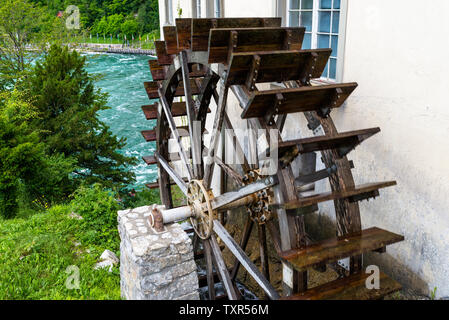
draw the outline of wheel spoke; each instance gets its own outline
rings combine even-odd
[[[186,169],[189,181],[190,180],[192,179],[192,173],[191,168],[188,163],[189,163],[183,146],[181,142],[181,138],[178,131],[168,103],[160,88],[158,90],[161,103],[163,109],[169,124],[169,126],[174,136],[177,143],[179,149],[179,153],[183,164]]]
[[[205,256],[207,281],[209,297],[210,300],[215,300],[215,292],[214,281],[213,268],[212,253],[210,244],[209,240],[205,240],[203,241],[203,245]]]
[[[214,220],[214,231],[220,238],[228,248],[240,262],[242,265],[254,279],[261,287],[271,300],[279,299],[279,295],[273,287],[260,271],[251,261],[242,249],[238,245],[235,241],[229,234],[224,227],[220,224],[218,220]]]
[[[242,238],[240,242],[240,245],[243,251],[246,250],[246,247],[248,243],[254,223],[250,216],[248,215],[247,219],[242,236]],[[236,258],[234,264],[231,274],[231,278],[234,282],[235,280],[239,270],[240,265],[240,261]]]
[[[223,162],[223,161],[220,157],[216,156],[214,158],[215,162],[219,165],[228,176],[232,178],[241,186],[243,186],[243,177],[237,172],[229,166]]]
[[[182,69],[182,75],[183,79],[184,91],[186,102],[186,109],[188,120],[189,133],[191,146],[191,152],[193,163],[193,176],[196,180],[200,178],[201,164],[202,163],[201,158],[201,126],[197,126],[195,121],[196,115],[194,108],[194,104],[191,87],[189,75],[188,60],[186,51],[182,51],[179,55],[180,60]]]
[[[229,88],[225,83],[227,82],[227,76],[225,76],[221,84],[219,100],[217,106],[210,143],[208,150],[207,159],[205,167],[204,175],[203,179],[206,189],[210,188],[214,165],[214,157],[217,151],[219,137],[223,122],[226,107],[227,99]]]
[[[217,271],[220,279],[223,284],[229,300],[237,300],[238,296],[235,290],[235,288],[231,280],[227,267],[216,239],[214,235],[212,234],[209,240],[210,245],[213,253]]]
[[[214,198],[211,202],[212,208],[213,210],[217,210],[229,204],[238,200],[254,194],[265,189],[275,186],[279,182],[275,176],[265,178],[264,180],[259,180],[234,191],[227,192]]]
[[[173,180],[178,186],[184,194],[185,195],[187,196],[187,189],[188,189],[187,185],[179,175],[158,152],[155,152],[155,157],[156,157],[158,161]]]

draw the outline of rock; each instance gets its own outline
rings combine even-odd
[[[83,217],[72,211],[69,215],[69,217],[73,219],[82,220],[83,218]]]
[[[112,272],[112,269],[114,265],[118,264],[119,260],[115,254],[111,251],[109,250],[105,250],[100,257],[100,262],[99,262],[96,264],[94,269],[97,269],[109,267],[109,272]]]

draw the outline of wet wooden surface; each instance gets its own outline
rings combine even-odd
[[[339,279],[308,290],[304,293],[282,298],[282,300],[377,300],[382,298],[387,295],[395,292],[401,290],[401,285],[384,274],[385,273],[380,272],[380,284],[379,289],[366,289],[366,280],[371,274],[361,273],[357,273],[345,278]]]
[[[228,58],[229,50],[232,49],[233,53],[242,52],[260,52],[286,50],[286,38],[289,37],[289,46],[288,50],[301,50],[305,29],[302,27],[296,27],[294,28],[246,28],[224,29],[213,29],[210,31],[209,54],[209,63],[219,63],[228,64]],[[236,32],[237,39],[235,48],[230,48],[230,42],[231,32]]]
[[[151,81],[147,82],[144,82],[144,86],[146,91],[149,98],[150,99],[155,99],[159,98],[158,90],[159,88],[159,82],[157,81]],[[180,97],[184,96],[184,89],[183,82],[181,81],[178,86],[174,95],[176,97]],[[191,84],[192,94],[197,96],[200,92],[200,90],[193,78],[190,82]]]
[[[255,76],[255,83],[272,82],[280,82],[292,80],[306,80],[312,78],[319,78],[323,72],[332,50],[330,49],[312,49],[314,50],[290,51],[256,52],[233,53],[229,69],[228,81],[228,85],[245,84],[245,83],[250,72],[252,60],[256,54],[260,57],[260,65],[257,70],[259,70]]]
[[[311,111],[316,111],[327,107],[332,108],[336,108],[340,107],[353,91],[357,88],[357,83],[348,83],[344,84],[337,84],[317,86],[306,86],[298,88],[269,90],[255,92],[249,101],[242,114],[242,118],[264,117],[269,109],[275,106],[279,93],[283,98],[282,102],[278,107],[276,114],[284,114]]]
[[[328,192],[315,194],[310,196],[302,197],[295,200],[283,203],[275,203],[270,205],[271,207],[276,208],[294,209],[299,208],[305,207],[319,203],[332,200],[341,199],[346,199],[357,196],[369,193],[384,188],[396,185],[396,181],[388,181],[386,182],[382,182],[365,184],[354,187],[346,190]]]
[[[213,19],[207,18],[203,18],[193,19],[192,24],[192,32],[191,36],[192,40],[192,45],[191,47],[193,51],[207,51],[209,47],[209,36],[211,28],[249,28],[272,27],[281,27],[281,18],[270,18],[217,18]],[[183,40],[188,37],[188,34],[184,34],[180,36]],[[185,32],[188,30],[184,29],[179,32]]]
[[[165,41],[161,41],[157,40],[159,41],[155,41],[155,45],[158,63],[160,65],[171,65],[171,64],[173,61],[173,56],[167,53]]]
[[[350,256],[357,255],[382,248],[388,245],[405,240],[403,236],[378,228],[374,227],[359,232],[329,239],[316,243],[306,247],[282,252],[280,257],[292,265],[297,270],[302,271],[322,263],[332,262]]]

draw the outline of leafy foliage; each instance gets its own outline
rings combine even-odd
[[[39,131],[34,130],[30,123],[37,118],[37,111],[26,98],[23,92],[15,91],[0,93],[0,215],[7,217],[14,217],[18,210],[18,204],[22,188],[31,202],[37,199],[41,203],[50,204],[60,199],[69,193],[72,182],[68,174],[74,170],[74,159],[64,157],[59,153],[48,157],[45,152],[45,146],[39,139]]]
[[[100,182],[110,187],[119,184],[133,182],[134,174],[126,171],[126,166],[135,163],[136,159],[124,156],[117,151],[125,146],[126,140],[123,138],[119,139],[111,133],[108,126],[98,119],[98,112],[107,109],[107,96],[94,86],[94,78],[85,71],[85,58],[79,55],[76,51],[70,52],[65,48],[53,45],[42,63],[38,62],[35,67],[30,82],[30,92],[36,99],[35,104],[38,110],[40,117],[33,122],[35,126],[41,133],[41,138],[45,143],[47,151],[51,155],[61,153],[76,160],[76,165],[78,169],[74,171],[74,178],[90,184]]]
[[[80,238],[83,242],[88,242],[106,248],[112,248],[111,250],[119,250],[119,239],[117,227],[117,211],[121,208],[113,193],[104,189],[100,184],[96,184],[91,187],[82,186],[74,193],[74,197],[71,203],[72,210],[83,217],[81,227],[77,233]]]

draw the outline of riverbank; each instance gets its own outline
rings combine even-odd
[[[94,52],[109,53],[126,54],[141,55],[145,55],[156,56],[156,51],[153,49],[143,49],[129,46],[125,46],[121,44],[104,44],[86,43],[82,43],[75,46],[71,45],[70,47],[83,52]]]

